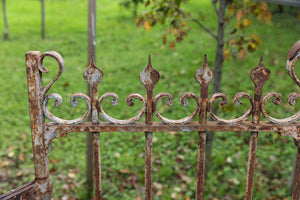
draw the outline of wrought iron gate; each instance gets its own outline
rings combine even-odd
[[[92,59],[89,67],[84,71],[83,76],[90,87],[90,96],[80,93],[76,93],[71,96],[71,106],[78,106],[78,98],[83,99],[87,105],[87,110],[82,117],[72,120],[61,119],[52,114],[47,106],[49,99],[55,99],[55,106],[60,106],[62,102],[62,97],[55,93],[47,94],[50,88],[63,72],[64,62],[60,54],[50,50],[41,55],[37,50],[26,53],[26,64],[30,110],[33,150],[35,169],[35,180],[6,194],[0,196],[1,200],[14,199],[41,199],[46,200],[51,199],[53,187],[49,175],[47,155],[51,141],[56,138],[65,136],[71,132],[93,132],[93,138],[95,193],[96,199],[102,199],[101,182],[101,169],[99,132],[145,132],[145,200],[152,200],[152,138],[153,132],[198,132],[197,180],[196,191],[196,200],[203,200],[205,153],[206,131],[221,131],[250,132],[249,156],[245,194],[245,200],[251,200],[252,194],[258,132],[275,132],[294,138],[297,149],[297,159],[300,160],[300,115],[300,111],[290,117],[283,119],[276,119],[267,114],[265,107],[269,99],[273,99],[273,103],[277,105],[281,103],[281,96],[273,91],[262,96],[262,90],[264,83],[270,78],[270,70],[265,67],[261,58],[257,66],[251,70],[250,77],[255,86],[254,97],[244,92],[240,92],[235,95],[234,100],[237,105],[241,104],[241,98],[249,99],[250,107],[242,116],[232,120],[222,119],[212,112],[212,105],[218,98],[223,106],[227,103],[227,97],[221,93],[216,93],[208,98],[208,87],[215,73],[208,67],[206,56],[203,65],[195,72],[195,79],[200,85],[200,96],[189,92],[182,94],[180,100],[183,105],[187,105],[187,98],[193,98],[196,102],[196,109],[188,116],[178,120],[169,119],[161,115],[157,108],[158,101],[163,98],[167,98],[167,104],[172,105],[173,97],[169,93],[163,92],[158,94],[154,97],[153,90],[160,77],[159,72],[152,67],[150,56],[147,67],[140,74],[140,79],[146,90],[146,98],[136,92],[127,96],[127,105],[134,106],[134,98],[142,102],[143,106],[137,116],[124,120],[116,119],[106,114],[102,106],[102,101],[110,96],[112,105],[118,104],[118,95],[112,92],[105,93],[98,100],[98,85],[102,80],[103,72],[97,68]],[[43,66],[44,57],[53,57],[59,65],[59,70],[56,76],[45,88],[42,83],[42,73],[47,73],[48,69]],[[289,75],[300,87],[300,81],[294,73],[294,65],[300,57],[300,40],[289,51],[286,68]],[[300,166],[296,166],[293,185],[292,200],[300,200]],[[290,105],[296,105],[296,98],[300,98],[300,93],[293,92],[287,97]],[[268,121],[260,121],[261,112]],[[207,122],[207,113],[215,120]],[[158,118],[160,122],[153,121],[153,114]],[[103,117],[107,121],[99,121],[99,114]],[[83,121],[91,115],[92,120],[88,122]],[[145,122],[138,121],[145,115]],[[192,120],[199,115],[199,121]],[[45,122],[46,117],[53,122]],[[252,121],[248,120],[252,115]]]

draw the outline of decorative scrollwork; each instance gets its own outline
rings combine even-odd
[[[234,101],[237,106],[241,106],[242,104],[241,98],[247,98],[250,102],[250,106],[246,112],[241,116],[237,118],[229,120],[224,119],[220,118],[213,113],[212,109],[212,105],[215,100],[219,98],[221,98],[221,101],[218,103],[222,106],[225,106],[227,103],[227,97],[222,93],[216,93],[212,95],[208,102],[208,111],[212,118],[219,122],[226,123],[236,123],[247,120],[249,118],[253,111],[253,100],[250,95],[244,92],[240,92],[236,94],[234,98]]]
[[[141,101],[143,104],[143,106],[140,112],[136,116],[129,119],[123,120],[116,119],[110,116],[106,113],[105,112],[102,107],[102,103],[105,98],[112,97],[111,102],[112,105],[115,106],[118,104],[119,100],[119,99],[118,95],[112,92],[108,92],[101,96],[99,100],[98,108],[101,115],[105,120],[113,124],[118,124],[123,125],[128,124],[132,124],[141,119],[144,114],[145,114],[146,106],[146,102],[144,98],[144,97],[139,94],[135,93],[128,95],[127,100],[127,105],[129,106],[133,106],[134,104],[134,100],[132,99],[137,99]]]
[[[156,97],[154,99],[154,114],[165,124],[186,124],[192,120],[196,117],[200,110],[200,103],[198,97],[194,94],[189,92],[185,92],[180,98],[181,103],[183,106],[187,106],[188,104],[188,98],[192,98],[196,101],[197,105],[197,106],[193,112],[193,113],[186,117],[181,119],[175,120],[169,119],[164,117],[158,112],[156,107],[158,102],[161,98],[166,97],[166,104],[169,106],[171,106],[173,102],[173,97],[168,93],[163,92],[156,95]]]
[[[61,96],[60,95],[56,93],[52,93],[46,96],[46,95],[50,88],[61,75],[63,71],[64,67],[64,62],[62,56],[58,53],[54,51],[48,51],[39,57],[39,64],[38,66],[40,71],[44,73],[48,73],[49,71],[43,64],[44,58],[48,56],[53,58],[57,61],[59,68],[57,75],[48,83],[46,87],[42,89],[41,93],[43,105],[42,106],[43,111],[45,116],[52,121],[59,124],[76,124],[80,123],[88,117],[91,111],[91,107],[90,98],[86,95],[82,93],[76,93],[72,95],[70,100],[71,104],[73,107],[77,107],[79,102],[78,102],[77,98],[81,98],[81,99],[85,100],[86,103],[88,107],[88,110],[79,118],[71,120],[65,120],[55,116],[50,112],[47,106],[49,99],[55,99],[54,104],[57,107],[61,105],[63,100]]]
[[[295,114],[287,118],[281,119],[277,119],[272,117],[268,115],[265,109],[265,106],[268,100],[272,98],[272,100],[273,104],[278,105],[280,105],[282,101],[282,97],[277,93],[275,92],[272,92],[268,93],[263,97],[261,107],[262,112],[267,119],[272,122],[275,123],[279,124],[290,123],[294,122],[300,119],[300,111],[299,111]],[[296,98],[300,98],[300,93],[297,93],[296,92],[289,94],[289,95],[287,99],[288,103],[292,106],[295,106],[296,104]]]
[[[300,88],[300,81],[296,75],[295,74],[294,68],[296,61],[300,58],[300,54],[296,54],[298,55],[294,55],[296,56],[290,60],[287,60],[286,68],[287,72],[291,78],[295,81],[295,82]]]
[[[50,93],[52,94],[47,95],[44,99],[42,107],[44,113],[47,118],[56,123],[61,124],[79,124],[89,116],[91,108],[90,102],[90,98],[86,95],[82,93],[76,93],[71,96],[70,102],[73,107],[77,107],[79,103],[77,99],[79,98],[84,99],[88,107],[88,109],[83,116],[79,117],[79,118],[71,120],[68,120],[62,119],[53,115],[49,110],[47,106],[49,99],[55,99],[54,104],[57,108],[58,107],[62,104],[62,98],[59,94],[55,93]]]
[[[61,75],[63,71],[64,67],[64,62],[62,56],[58,53],[54,51],[48,51],[41,55],[39,59],[39,64],[38,66],[40,71],[44,73],[48,73],[49,71],[43,64],[43,62],[44,58],[48,56],[53,58],[58,62],[59,70],[55,78],[49,83],[48,84],[42,91],[42,94],[44,97],[50,88],[54,83]]]

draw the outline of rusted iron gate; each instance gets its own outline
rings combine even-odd
[[[83,76],[90,87],[90,96],[80,93],[73,94],[71,98],[72,107],[78,105],[78,98],[83,99],[89,108],[82,117],[72,120],[66,120],[56,117],[48,110],[47,105],[49,99],[54,99],[56,107],[62,104],[62,97],[55,93],[47,94],[49,89],[62,73],[64,66],[63,58],[57,52],[49,51],[41,55],[39,51],[26,52],[26,64],[32,135],[33,150],[35,169],[35,180],[20,187],[6,194],[1,195],[0,199],[40,199],[47,200],[51,198],[53,187],[49,175],[47,155],[51,141],[56,138],[65,136],[71,132],[93,132],[93,137],[95,193],[96,199],[102,199],[101,182],[101,169],[99,132],[145,132],[145,200],[152,200],[152,132],[198,132],[197,180],[196,191],[196,200],[203,200],[205,153],[206,131],[222,131],[251,132],[251,137],[249,147],[249,154],[245,200],[251,200],[252,193],[258,132],[275,132],[294,138],[297,149],[297,160],[300,161],[300,121],[300,111],[288,118],[282,119],[277,119],[268,115],[265,109],[265,105],[269,99],[273,99],[273,103],[277,105],[281,103],[281,96],[273,91],[262,97],[262,90],[264,83],[269,79],[270,70],[265,67],[261,58],[258,65],[251,70],[250,77],[255,86],[254,97],[244,92],[240,92],[235,95],[234,100],[237,105],[241,104],[241,98],[247,98],[250,103],[249,109],[240,117],[230,120],[220,118],[212,112],[212,105],[215,100],[221,99],[221,104],[226,105],[227,97],[221,93],[215,93],[208,99],[208,87],[213,78],[214,72],[209,68],[205,55],[204,64],[196,71],[195,78],[200,85],[200,97],[187,91],[181,96],[180,100],[183,105],[187,105],[187,98],[193,98],[197,103],[195,110],[187,117],[177,120],[173,120],[163,117],[156,108],[158,101],[163,98],[167,98],[167,103],[171,105],[173,98],[169,93],[162,92],[153,97],[153,88],[159,80],[159,73],[152,68],[150,58],[147,66],[140,74],[140,79],[146,90],[146,98],[136,93],[130,94],[127,98],[127,102],[131,107],[134,103],[133,98],[141,101],[143,106],[138,115],[126,120],[118,120],[106,114],[102,107],[102,101],[111,96],[113,105],[118,104],[118,96],[112,92],[105,93],[98,100],[98,85],[103,77],[103,72],[97,68],[92,59],[89,67],[84,71]],[[42,73],[48,72],[43,63],[44,57],[53,57],[59,63],[59,73],[45,88],[42,83]],[[286,66],[289,75],[300,87],[300,81],[294,73],[294,64],[300,57],[300,40],[290,49]],[[294,177],[292,196],[292,200],[300,200],[300,166],[297,165]],[[296,102],[295,98],[300,97],[300,93],[293,92],[288,97],[288,102],[293,106]],[[143,115],[147,116],[145,122],[137,122]],[[260,121],[261,111],[268,121]],[[153,113],[161,121],[153,123]],[[83,122],[90,114],[93,120],[89,122]],[[215,121],[207,121],[208,113]],[[106,121],[99,121],[99,113]],[[200,121],[192,121],[198,114]],[[49,119],[53,122],[45,122],[45,118]],[[252,116],[252,121],[246,120]]]

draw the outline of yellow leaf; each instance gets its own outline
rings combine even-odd
[[[236,6],[233,4],[232,4],[229,9],[228,15],[230,15],[234,14],[234,13],[236,10]]]
[[[268,4],[264,1],[262,1],[261,6],[261,10],[268,11],[269,9],[269,8]]]
[[[256,45],[254,44],[256,43],[250,42],[248,46],[248,51],[251,52],[252,52],[256,50]]]
[[[228,49],[226,49],[223,54],[226,61],[227,60],[230,58],[230,50]]]
[[[186,22],[182,21],[181,24],[182,26],[186,26]]]
[[[249,3],[251,1],[249,0],[244,0],[244,3]]]
[[[246,50],[245,49],[241,49],[239,52],[239,59],[243,60],[246,56],[247,54]]]
[[[163,44],[165,45],[167,41],[167,35],[165,33],[163,36]]]
[[[144,28],[148,31],[150,31],[150,27],[151,29],[150,24],[150,23],[149,19],[148,19],[144,21]]]
[[[267,11],[262,14],[262,18],[264,19],[266,23],[269,23],[272,17],[272,14],[268,11]]]
[[[243,20],[243,24],[245,27],[249,26],[249,25],[251,21],[249,19],[245,19]]]
[[[237,11],[236,15],[237,21],[240,21],[243,17],[245,14],[244,10],[241,10],[241,9]]]

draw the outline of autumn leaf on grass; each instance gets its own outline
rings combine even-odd
[[[165,45],[167,41],[167,35],[165,33],[163,36],[163,44]]]
[[[144,21],[144,28],[148,31],[150,31],[150,27],[151,29],[150,24],[150,20],[148,19]]]
[[[169,46],[170,51],[171,50],[174,50],[175,46],[175,42],[174,41],[170,41],[168,46]]]
[[[250,25],[249,24],[252,22],[248,19],[244,19],[243,21],[243,25],[246,27]]]
[[[225,59],[225,60],[229,60],[230,56],[230,50],[228,49],[226,49],[223,54]]]
[[[245,11],[241,9],[237,11],[236,15],[237,21],[240,21],[243,17],[245,15]]]
[[[241,49],[239,52],[239,59],[243,60],[246,56],[247,54],[246,50],[245,49]]]

